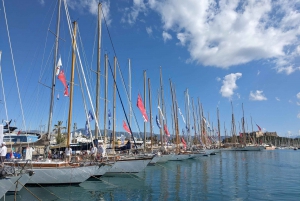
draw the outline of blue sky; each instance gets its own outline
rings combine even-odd
[[[299,59],[300,50],[299,41],[300,29],[299,25],[300,17],[299,8],[300,4],[295,1],[272,0],[256,1],[193,0],[179,1],[169,0],[163,1],[122,0],[118,1],[103,1],[103,8],[112,40],[125,81],[128,86],[128,57],[132,61],[132,98],[134,111],[141,131],[143,131],[142,117],[136,106],[137,93],[143,94],[143,70],[147,71],[147,77],[151,79],[152,99],[153,117],[157,114],[157,91],[159,87],[159,70],[161,66],[164,82],[165,99],[168,114],[169,130],[172,130],[170,112],[171,102],[169,78],[175,85],[179,107],[184,114],[184,92],[188,87],[190,96],[197,103],[198,96],[203,105],[204,113],[216,128],[217,122],[216,111],[218,106],[220,111],[221,133],[224,133],[224,124],[229,132],[231,121],[231,100],[233,104],[237,128],[242,115],[242,102],[244,107],[248,130],[252,131],[250,119],[252,117],[254,125],[253,129],[257,131],[256,123],[266,131],[275,131],[281,136],[291,135],[295,136],[300,134],[300,97],[299,78],[300,74]],[[54,36],[48,29],[55,33],[56,19],[56,1],[37,0],[29,1],[13,1],[5,1],[6,14],[24,114],[24,122],[18,95],[9,45],[3,6],[1,1],[0,27],[0,48],[2,52],[2,72],[9,119],[13,119],[20,129],[39,129],[48,123],[50,90],[43,85],[50,85],[53,66],[53,52]],[[90,69],[96,70],[96,48],[95,43],[97,19],[97,1],[72,0],[67,2],[71,20],[77,20],[83,46],[79,46],[83,63],[93,101],[95,100],[95,75]],[[59,52],[68,81],[70,80],[71,50],[69,33],[64,6],[62,6],[62,13]],[[59,94],[60,100],[55,100],[53,124],[60,120],[66,123],[68,111],[68,98],[63,96],[63,85],[57,80],[56,95]],[[77,73],[75,81],[73,116],[72,122],[76,122],[79,128],[83,128],[86,121]],[[101,72],[103,72],[104,53],[107,53],[112,66],[114,53],[105,24],[102,24]],[[118,99],[117,104],[117,130],[123,130],[122,122],[125,118]],[[117,80],[126,109],[129,110],[119,73]],[[109,109],[112,110],[112,78],[109,72]],[[6,119],[2,93],[1,91],[0,119]],[[101,99],[100,114],[100,127],[103,128],[103,99]],[[101,81],[101,98],[104,98],[104,80],[102,76]],[[185,126],[180,117],[180,130]],[[137,132],[137,126],[133,122],[132,129]],[[154,132],[158,133],[157,125],[154,125]],[[147,96],[147,113],[149,104]]]

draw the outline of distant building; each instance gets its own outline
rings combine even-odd
[[[269,136],[278,137],[277,132],[265,132],[264,134],[265,136]]]

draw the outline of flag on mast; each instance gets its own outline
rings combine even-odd
[[[164,119],[165,121],[164,116],[161,109],[159,105],[158,105],[157,109],[158,108],[163,119],[163,121]]]
[[[111,112],[109,108],[108,113],[108,129],[110,129],[111,123]]]
[[[137,104],[137,106],[141,112],[144,119],[144,122],[148,122],[148,117],[146,113],[146,109],[145,108],[141,97],[139,93],[138,95]]]
[[[181,141],[184,147],[185,150],[186,148],[186,143],[183,137],[182,136]]]
[[[59,73],[58,78],[62,83],[64,86],[65,87],[64,92],[64,96],[68,96],[69,95],[68,92],[68,86],[66,80],[65,75],[63,70],[62,69]]]
[[[166,124],[164,124],[164,130],[167,136],[168,136],[169,138],[170,134],[169,132]]]
[[[179,114],[180,114],[183,120],[184,124],[186,124],[185,119],[179,107],[178,108]]]
[[[256,124],[257,128],[258,126],[259,131],[261,131],[261,127],[260,126]]]
[[[123,127],[125,131],[131,135],[130,129],[128,127],[125,121],[123,119]]]
[[[88,119],[86,122],[85,129],[85,133],[88,138],[90,136],[89,123],[90,122],[95,119],[94,118],[94,117],[90,109],[89,111],[87,119]]]
[[[156,117],[156,121],[157,125],[161,130],[161,125],[159,121],[157,114]]]

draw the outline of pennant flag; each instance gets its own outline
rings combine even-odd
[[[60,72],[60,68],[62,65],[61,58],[59,58],[59,59],[56,66],[56,76],[58,76]]]
[[[165,133],[169,138],[170,134],[168,130],[167,127],[167,126],[168,125],[164,124],[164,129]]]
[[[141,97],[139,93],[138,95],[137,104],[137,106],[141,112],[144,119],[144,122],[148,122],[148,116],[147,116],[145,108]]]
[[[161,125],[159,121],[157,114],[156,117],[156,121],[157,125],[161,130]]]
[[[163,121],[164,119],[165,121],[164,116],[160,107],[159,105],[158,108],[163,119]]]
[[[57,100],[59,100],[59,94],[57,94]]]
[[[260,126],[256,124],[257,128],[258,126],[259,131],[261,131],[261,127]]]
[[[183,114],[181,112],[180,108],[178,107],[179,114],[180,114],[183,120],[184,124],[186,124]]]
[[[64,96],[68,96],[69,95],[68,92],[68,84],[67,86],[65,75],[63,70],[61,70],[58,76],[58,79],[61,81],[65,88],[64,91]]]
[[[108,120],[109,118],[108,123],[108,129],[110,129],[111,123],[111,119],[110,121],[111,117],[111,112],[109,108],[108,113]]]
[[[181,139],[182,144],[183,142],[184,149],[186,149],[186,143],[183,137]]]
[[[123,127],[126,132],[130,134],[131,134],[130,130],[127,125],[125,121],[123,119]]]

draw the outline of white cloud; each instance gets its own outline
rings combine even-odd
[[[98,15],[98,4],[99,4],[98,0],[67,0],[67,2],[70,8],[72,9],[83,13],[87,11],[91,14],[96,15]],[[102,10],[105,17],[105,19],[108,25],[111,23],[110,12],[110,1],[108,0],[104,0],[106,1],[102,1]],[[101,16],[102,18],[104,17],[102,16]]]
[[[299,100],[300,98],[300,92],[298,93],[296,94],[298,95],[296,95]]]
[[[300,68],[298,67],[296,68],[292,66],[279,66],[277,67],[276,68],[276,69],[278,73],[284,73],[288,75],[289,75],[297,70],[300,70]]]
[[[297,118],[299,118],[300,120],[300,113],[298,113]]]
[[[163,32],[162,34],[164,42],[166,42],[168,40],[172,39],[172,36],[168,33],[164,31]]]
[[[281,100],[277,97],[274,98],[278,101],[279,101]]]
[[[144,12],[149,8],[157,12],[161,18],[163,29],[168,32],[174,32],[181,45],[185,46],[190,53],[190,60],[208,66],[215,66],[225,68],[232,66],[246,63],[254,60],[267,59],[271,62],[275,62],[276,66],[280,72],[290,73],[294,72],[294,63],[300,52],[298,37],[300,33],[300,20],[299,3],[294,0],[287,1],[283,0],[271,1],[273,0],[234,0],[230,1],[226,0],[187,0],[178,2],[173,0],[150,0],[146,3],[141,0],[134,0],[131,12],[132,19],[129,23],[134,22],[139,13]],[[281,61],[286,61],[283,66]]]
[[[147,31],[148,35],[152,35],[153,29],[152,31],[152,27],[146,27],[146,33]]]
[[[128,23],[132,25],[133,24],[135,23],[139,15],[139,13],[143,13],[146,14],[147,10],[146,5],[143,0],[133,0],[133,6],[130,8],[125,8],[124,10],[124,14],[121,21],[124,23]]]
[[[222,80],[221,79],[220,77],[216,77],[216,79],[218,82]]]
[[[220,90],[220,94],[221,93],[223,97],[232,98],[230,97],[234,94],[234,90],[237,89],[236,80],[242,77],[242,73],[234,73],[236,74],[231,73],[231,74],[225,76],[223,80],[223,84]]]
[[[256,101],[260,101],[267,100],[267,99],[263,93],[263,91],[257,90],[254,92],[251,91],[249,97],[250,100]]]

